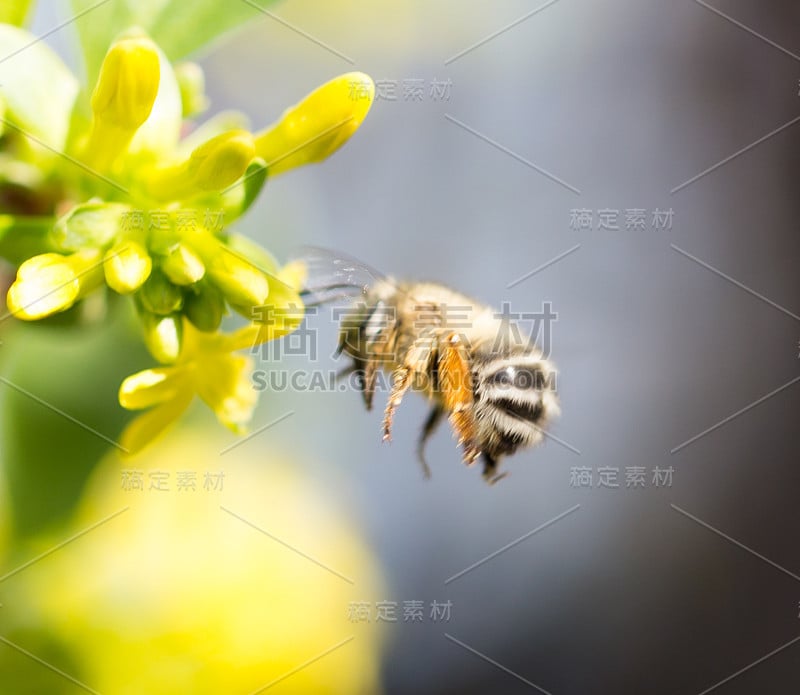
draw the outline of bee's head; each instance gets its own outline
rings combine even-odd
[[[493,358],[478,366],[474,374],[476,418],[479,438],[484,451],[493,456],[512,453],[517,447],[533,445],[543,438],[542,430],[548,421],[559,413],[556,391],[556,372],[553,366],[538,353],[526,353],[517,355]]]

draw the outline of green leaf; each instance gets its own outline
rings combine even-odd
[[[130,312],[116,311],[116,320],[91,327],[70,328],[50,326],[5,323],[0,355],[0,473],[5,474],[13,529],[18,537],[25,537],[53,527],[68,518],[80,497],[85,482],[97,463],[113,446],[130,415],[117,402],[118,387],[124,378],[150,362],[137,341],[131,341]]]
[[[267,180],[268,174],[267,166],[263,159],[255,157],[247,167],[242,177],[226,189],[221,192],[221,198],[224,211],[224,217],[226,224],[230,224],[244,214],[256,200]]]
[[[16,25],[17,26],[23,26],[30,13],[30,9],[32,4],[32,0],[5,0],[0,6],[0,23]]]
[[[225,2],[218,0],[196,0],[192,2],[185,0],[115,0],[97,6],[97,0],[71,0],[75,14],[92,11],[90,17],[76,23],[84,53],[87,76],[91,85],[98,74],[99,67],[111,41],[121,32],[133,26],[140,26],[155,40],[171,60],[181,59],[205,47],[214,40],[247,21],[264,17],[262,13],[250,4],[240,0]],[[276,0],[254,0],[262,9],[274,4]]]
[[[267,179],[268,172],[266,164],[261,158],[255,158],[247,168],[242,182],[245,192],[243,203],[239,215],[244,214],[256,199],[261,191]]]
[[[0,44],[4,58],[0,62],[0,101],[4,102],[6,119],[24,133],[28,133],[58,151],[63,151],[68,130],[73,106],[79,87],[76,79],[53,50],[28,32],[7,24],[0,24]]]

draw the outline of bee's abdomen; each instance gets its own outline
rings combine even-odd
[[[537,444],[543,437],[543,429],[549,420],[559,413],[555,389],[555,372],[551,364],[535,350],[524,354],[495,359],[483,365],[476,376],[478,391],[476,399],[476,416],[484,449],[494,456],[513,453],[517,448]]]
[[[493,406],[516,418],[529,422],[533,424],[537,424],[543,420],[545,410],[541,398],[536,399],[533,403],[521,400],[515,400],[511,398],[502,398],[492,402]]]

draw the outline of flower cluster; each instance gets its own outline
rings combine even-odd
[[[134,28],[111,43],[92,91],[84,90],[50,49],[20,28],[0,24],[0,44],[9,51],[21,48],[38,70],[28,75],[0,68],[0,230],[0,254],[19,266],[7,296],[8,312],[28,322],[69,310],[79,313],[85,297],[115,293],[132,297],[146,346],[160,366],[130,376],[121,386],[119,400],[126,409],[153,408],[132,423],[122,438],[126,449],[137,451],[183,411],[194,395],[199,395],[226,425],[239,432],[246,426],[256,402],[249,381],[249,360],[234,352],[293,331],[303,315],[296,267],[280,268],[268,252],[229,227],[254,201],[268,177],[324,159],[338,149],[359,127],[375,97],[372,80],[362,73],[348,73],[322,85],[265,129],[251,133],[241,115],[225,112],[193,128],[193,118],[205,105],[202,74],[195,64],[172,66],[153,40]],[[249,324],[233,333],[222,333],[219,326],[229,309],[245,317]],[[267,325],[259,316],[286,316]],[[35,107],[46,101],[47,113]]]

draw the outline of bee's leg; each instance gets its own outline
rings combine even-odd
[[[367,410],[371,410],[376,386],[378,370],[380,365],[386,363],[385,352],[385,346],[382,341],[383,332],[379,332],[376,336],[366,344],[366,348],[365,357],[363,361],[364,368],[362,381],[363,385],[363,394]]]
[[[347,342],[347,334],[345,331],[341,331],[339,335],[339,339],[335,350],[333,355],[336,359],[342,354],[346,346]]]
[[[411,370],[407,367],[400,367],[393,373],[393,380],[391,392],[386,406],[382,425],[383,437],[383,441],[389,441],[391,438],[391,427],[395,411],[411,383]]]
[[[484,451],[481,455],[481,459],[483,463],[483,477],[489,485],[493,485],[508,475],[508,472],[497,474],[497,469],[498,463],[496,459],[486,452]]]
[[[357,307],[353,314],[348,315],[346,325],[344,319],[339,334],[339,340],[334,356],[337,357],[344,353],[353,358],[353,364],[340,371],[336,377],[337,382],[342,378],[354,372],[357,377],[357,385],[361,392],[367,410],[371,410],[375,386],[377,366],[376,357],[372,351],[372,345],[365,335],[365,327],[375,312],[376,307]]]
[[[426,338],[418,340],[404,352],[402,365],[397,367],[393,373],[391,392],[385,410],[383,422],[383,441],[391,439],[391,427],[395,411],[400,404],[404,395],[414,380],[414,375],[427,374],[432,359],[431,340]],[[390,346],[392,356],[397,360],[398,348],[395,340]]]
[[[444,410],[441,406],[437,404],[431,410],[424,424],[418,443],[417,451],[418,459],[423,469],[424,477],[427,479],[431,477],[431,472],[424,455],[425,446],[427,441],[441,422]]]
[[[450,413],[450,422],[458,438],[458,444],[464,446],[463,459],[465,464],[471,465],[481,453],[476,441],[476,429],[473,411],[473,399],[472,377],[467,352],[462,340],[457,334],[451,334],[439,347],[438,369],[439,387],[443,397],[445,407]]]
[[[371,410],[372,396],[374,389],[374,376],[372,389],[370,390],[367,374],[367,367],[369,363],[354,356],[352,363],[338,371],[335,376],[335,381],[338,385],[344,379],[350,375],[356,373],[356,388],[361,391],[367,410]]]
[[[362,394],[367,410],[371,410],[376,384],[377,376],[378,362],[375,358],[365,361],[362,373]]]

